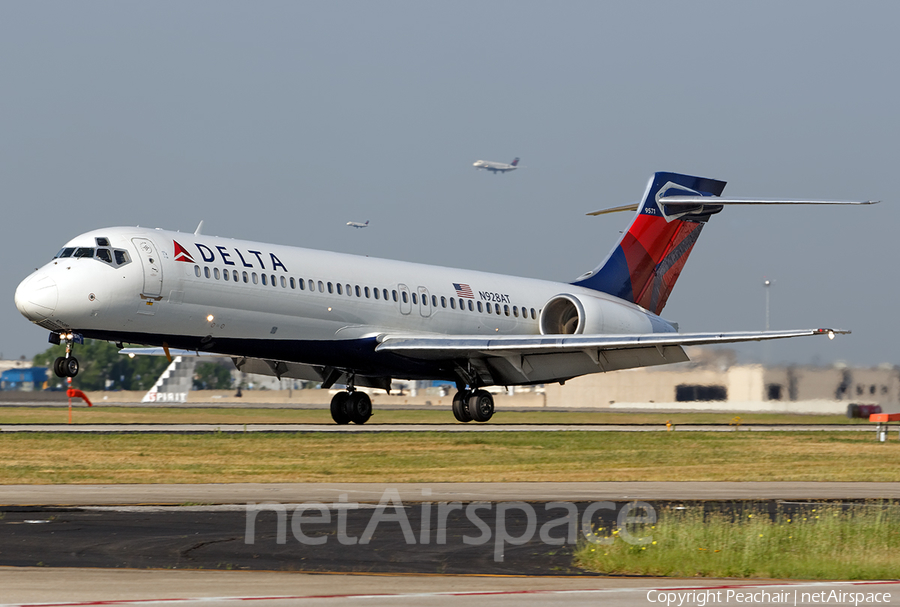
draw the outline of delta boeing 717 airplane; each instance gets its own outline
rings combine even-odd
[[[88,338],[150,347],[122,352],[228,356],[241,371],[321,382],[323,388],[346,385],[331,401],[331,414],[336,423],[365,423],[372,414],[371,399],[360,387],[390,388],[392,378],[451,381],[458,387],[451,410],[459,422],[490,420],[494,411],[493,397],[484,387],[562,382],[585,374],[688,361],[683,347],[841,333],[832,329],[715,333],[679,333],[676,324],[659,316],[700,233],[711,216],[734,204],[867,204],[871,201],[761,200],[722,198],[725,182],[660,171],[651,178],[641,203],[610,209],[637,211],[629,228],[603,262],[571,283],[540,280],[209,236],[137,227],[111,227],[73,237],[49,262],[21,282],[15,294],[16,306],[27,319],[50,331],[50,342],[66,344],[66,354],[53,365],[57,376],[75,376],[79,369],[75,345]]]

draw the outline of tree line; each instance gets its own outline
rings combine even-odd
[[[84,344],[80,344],[75,347],[75,354],[80,364],[80,371],[73,381],[73,386],[83,390],[97,391],[108,390],[149,390],[170,363],[163,356],[139,356],[131,357],[119,354],[119,348],[110,342],[86,339]],[[228,361],[216,362],[205,362],[196,364],[193,381],[195,389],[230,389],[233,385]],[[65,345],[55,345],[34,357],[33,366],[50,368],[48,380],[51,388],[66,388],[66,379],[57,377],[52,373],[53,362],[57,357],[65,355]]]

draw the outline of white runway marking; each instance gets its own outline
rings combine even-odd
[[[292,595],[268,596],[219,596],[184,598],[105,599],[89,601],[41,603],[3,603],[0,607],[83,607],[101,605],[201,605],[205,607],[243,602],[262,603],[272,606],[320,603],[330,605],[363,602],[368,605],[394,605],[400,602],[414,601],[418,605],[445,605],[470,604],[472,598],[478,597],[479,605],[507,603],[512,598],[517,606],[524,603],[535,605],[553,604],[580,605],[596,605],[600,599],[604,605],[633,605],[635,600],[651,605],[660,603],[660,593],[689,596],[693,593],[716,593],[723,598],[740,593],[756,604],[773,604],[771,600],[763,601],[758,599],[776,595],[802,599],[804,590],[809,593],[836,591],[838,595],[879,594],[879,604],[900,605],[900,592],[889,592],[900,580],[887,581],[740,583],[703,586],[666,586],[588,589],[546,589],[450,591],[399,593]],[[682,605],[696,605],[698,601],[683,601]]]

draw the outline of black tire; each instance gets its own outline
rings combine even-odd
[[[458,391],[455,395],[452,402],[452,408],[453,414],[457,421],[464,423],[472,422],[472,418],[469,414],[467,406],[469,395],[468,391]]]
[[[364,392],[355,392],[350,394],[345,406],[351,421],[356,424],[365,424],[370,418],[372,414],[372,406],[370,397]]]
[[[478,422],[485,422],[491,419],[494,411],[494,403],[492,395],[484,390],[477,390],[469,397],[467,410],[472,419]]]
[[[73,377],[77,376],[79,369],[79,364],[76,358],[70,357],[66,359],[65,358],[62,366],[67,377]]]
[[[53,366],[54,373],[59,377],[66,377],[65,370],[63,366],[66,359],[60,356],[55,359]]]
[[[351,395],[347,392],[340,392],[335,394],[331,402],[331,414],[335,423],[342,425],[350,423],[350,417],[347,408],[347,402]]]

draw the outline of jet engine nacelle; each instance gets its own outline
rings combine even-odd
[[[553,297],[543,306],[539,320],[541,335],[568,334],[632,334],[659,330],[651,319],[649,314],[639,308],[611,298],[597,297],[588,295],[563,293]]]

